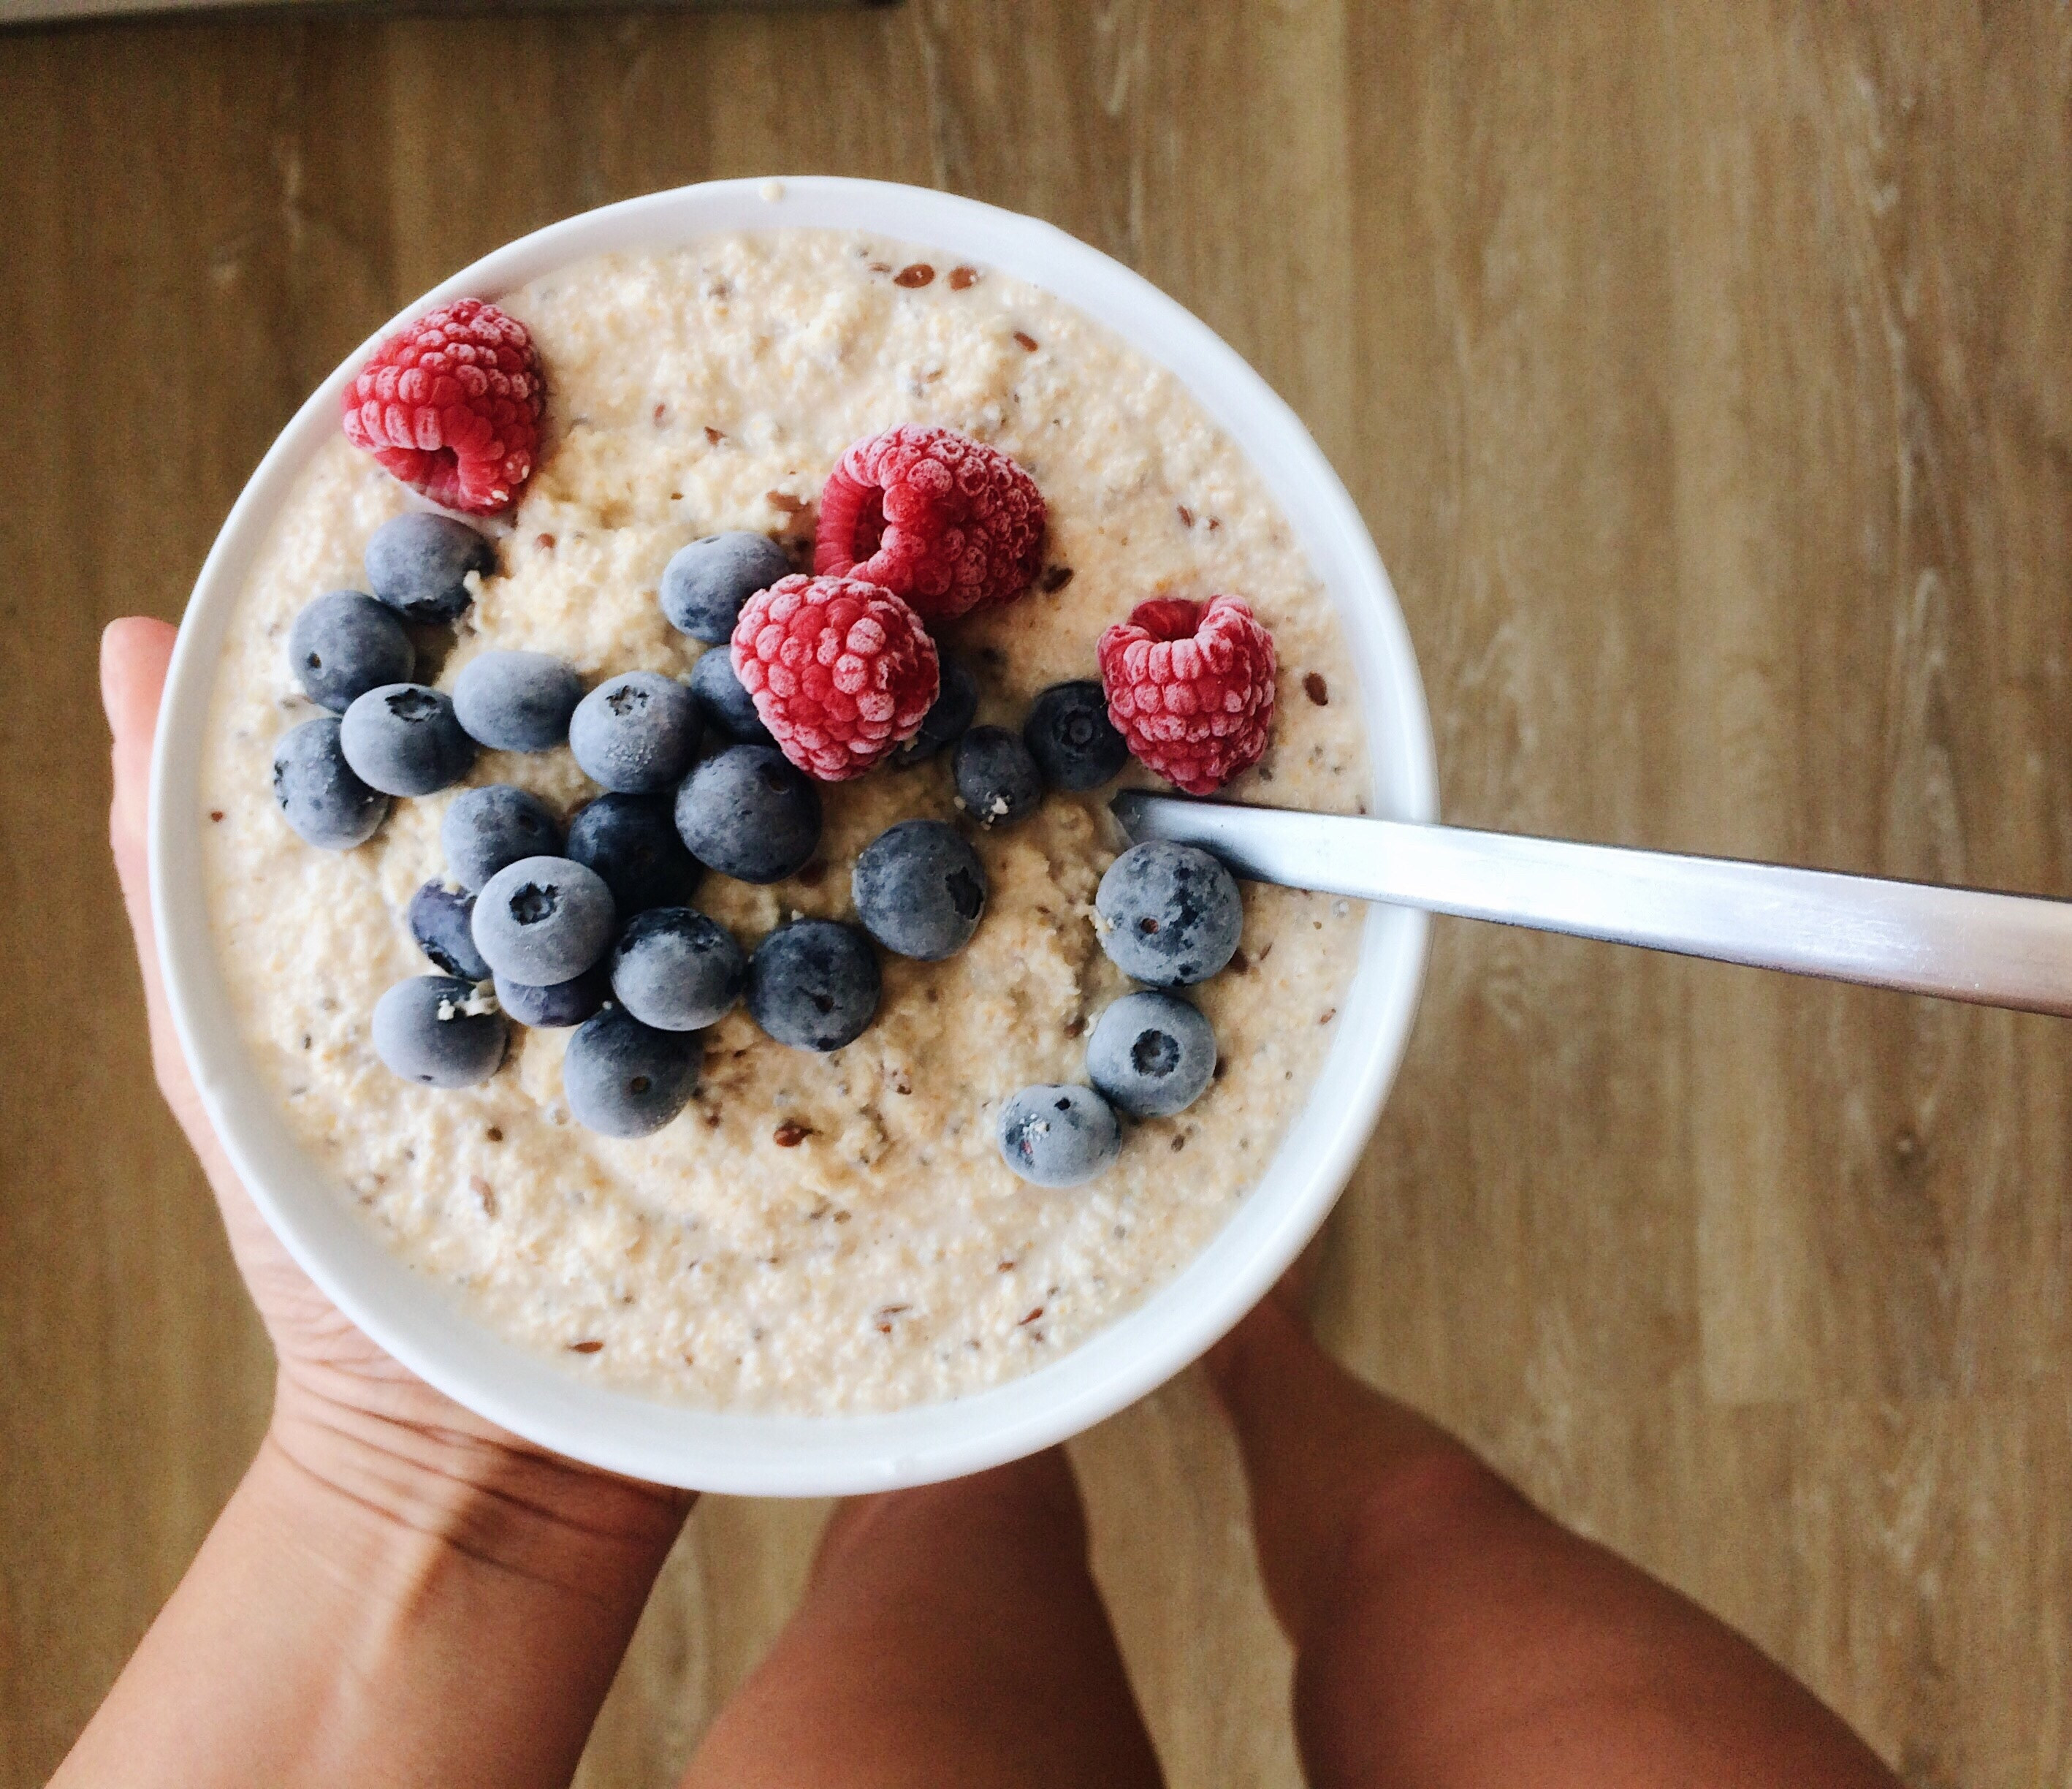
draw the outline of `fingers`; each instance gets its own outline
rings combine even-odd
[[[132,616],[111,623],[103,634],[101,668],[102,698],[111,730],[113,789],[110,818],[110,843],[142,972],[155,1070],[159,1084],[220,1195],[233,1183],[200,1107],[171,1022],[158,960],[149,891],[148,826],[150,769],[158,716],[176,630],[153,619]]]
[[[148,996],[157,998],[155,953],[151,946],[146,882],[146,849],[150,767],[156,721],[175,631],[170,625],[149,618],[133,617],[111,622],[102,636],[101,665],[101,696],[112,734],[113,784],[109,833],[119,879],[146,975]]]

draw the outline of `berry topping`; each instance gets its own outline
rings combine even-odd
[[[1104,874],[1096,894],[1096,928],[1104,952],[1128,976],[1153,986],[1166,988],[1200,982],[1223,969],[1236,950],[1242,928],[1242,904],[1235,881],[1219,859],[1195,847],[1156,840],[1133,846],[1120,855]]]
[[[695,1034],[650,1028],[623,1010],[608,1009],[586,1022],[572,1037],[563,1063],[563,1084],[570,1112],[580,1124],[599,1134],[623,1138],[642,1137],[663,1128],[681,1111],[696,1090],[702,1050]]]
[[[989,829],[1013,825],[1034,812],[1042,798],[1042,777],[1022,738],[1002,728],[988,726],[970,728],[957,742],[952,761],[952,772],[959,802],[980,825]]]
[[[496,873],[477,895],[472,927],[474,940],[483,958],[498,977],[541,989],[571,980],[602,960],[609,948],[615,926],[615,909],[607,887],[596,873],[570,859],[545,855],[519,860]]]
[[[1136,1118],[1170,1116],[1185,1109],[1206,1089],[1212,1079],[1218,1051],[1210,1023],[1198,1009],[1170,993],[1146,991],[1131,993],[1112,1003],[1102,1013],[1089,1038],[1087,1055],[1088,1076],[1098,1090],[1118,1109]]]
[[[1025,1181],[1047,1187],[1072,1186],[1095,1178],[1116,1158],[1121,1143],[1120,1125],[1112,1108],[1092,1089],[1076,1085],[1036,1085],[1022,1089],[1003,1103],[997,1135],[1001,1154],[1009,1169]]]
[[[710,917],[687,907],[657,908],[638,915],[627,927],[610,958],[611,989],[620,1004],[642,1022],[668,1031],[689,1031],[711,1025],[731,1009],[741,995],[746,977],[746,958],[730,934]]]
[[[532,794],[509,784],[495,784],[465,790],[450,804],[442,822],[440,837],[450,876],[465,890],[479,890],[500,869],[522,858],[561,854],[563,832],[557,816]]]
[[[815,555],[816,572],[864,578],[894,591],[931,622],[952,619],[981,604],[1005,603],[1025,590],[1038,569],[1046,512],[1043,499],[1028,474],[999,450],[945,428],[905,424],[851,445],[828,478],[822,492]]]
[[[750,532],[735,532],[702,537],[680,548],[669,561],[661,579],[660,601],[664,616],[679,631],[709,644],[723,644],[731,638],[742,607],[750,596],[789,575],[791,568],[783,549],[767,536]]]
[[[707,722],[735,742],[771,745],[775,742],[757,712],[754,702],[734,669],[730,652],[717,649],[703,654],[693,666],[688,685],[698,700]]]
[[[567,981],[542,986],[516,982],[505,977],[496,977],[494,988],[500,1005],[512,1021],[530,1028],[561,1029],[579,1025],[601,1010],[611,991],[607,968],[602,962]]]
[[[1097,681],[1078,681],[1054,685],[1038,696],[1024,728],[1024,739],[1048,784],[1061,790],[1080,792],[1093,789],[1116,777],[1128,759],[1128,746],[1108,717],[1105,694]]]
[[[448,787],[464,775],[473,764],[477,747],[459,725],[449,696],[421,685],[398,683],[377,687],[358,697],[347,709],[340,725],[339,742],[346,760],[361,781],[392,796],[421,796]]]
[[[674,786],[687,771],[697,751],[702,730],[697,700],[684,685],[658,672],[637,671],[606,679],[577,704],[569,724],[569,738],[573,755],[582,770],[609,792],[656,794]]]
[[[810,779],[773,747],[742,744],[730,747],[700,763],[677,792],[675,821],[683,842],[699,861],[726,875],[754,884],[779,882],[802,869],[811,858],[820,837],[822,812],[819,793]]]
[[[388,989],[375,1005],[371,1026],[372,1043],[379,1059],[398,1076],[435,1088],[456,1088],[487,1081],[503,1063],[508,1042],[508,1023],[494,1005],[479,1000],[475,985],[456,977],[427,976],[401,981]]]
[[[345,849],[364,842],[377,831],[391,810],[388,797],[368,784],[351,767],[341,748],[342,723],[332,717],[323,717],[298,726],[278,742],[272,762],[274,796],[290,827],[306,843],[325,849]]]
[[[896,747],[886,761],[894,768],[905,769],[926,761],[958,739],[972,725],[978,703],[978,687],[970,672],[957,662],[944,658],[940,662],[940,692],[914,737]]]
[[[366,594],[341,589],[319,596],[299,612],[290,628],[288,649],[291,668],[306,694],[320,706],[339,714],[369,688],[409,680],[415,668],[415,651],[397,615]]]
[[[1274,706],[1276,656],[1272,638],[1237,598],[1216,594],[1205,605],[1180,598],[1163,598],[1138,605],[1128,622],[1110,626],[1100,638],[1097,652],[1110,715],[1139,761],[1191,795],[1211,795],[1259,760],[1265,747]]]
[[[471,607],[474,597],[465,580],[470,573],[485,577],[496,570],[495,553],[489,541],[473,528],[452,517],[415,511],[394,518],[378,528],[369,540],[364,561],[370,590],[380,601],[408,619],[433,624],[454,622]]]
[[[751,597],[743,608],[731,640],[732,664],[761,718],[788,759],[822,781],[841,781],[862,775],[919,730],[939,690],[937,652],[915,612],[893,593],[874,584],[842,577],[792,575]]]
[[[513,504],[532,474],[546,395],[539,357],[524,325],[495,306],[470,298],[439,306],[381,342],[344,394],[343,429],[352,444],[372,454],[390,474],[444,508],[486,516]]]
[[[853,896],[860,921],[881,944],[901,956],[936,961],[954,955],[968,943],[983,913],[987,892],[986,874],[975,850],[954,829],[939,821],[910,819],[878,834],[859,854],[852,873]]]
[[[608,793],[589,803],[574,816],[568,829],[566,856],[597,872],[610,890],[622,919],[652,907],[684,905],[690,900],[701,878],[701,866],[685,846],[677,830],[668,797]]]
[[[473,894],[453,890],[436,879],[423,884],[412,897],[406,911],[406,924],[422,952],[443,972],[472,984],[490,979],[492,973],[474,944],[471,929],[475,902]]]
[[[476,656],[461,668],[451,692],[456,714],[463,729],[483,746],[504,751],[538,753],[566,742],[571,716],[583,693],[574,668],[549,654],[495,649]]]
[[[774,1039],[794,1047],[827,1052],[840,1048],[859,1037],[875,1014],[881,992],[880,969],[867,936],[853,927],[824,919],[804,919],[783,926],[766,937],[750,958],[746,994],[748,1010],[761,1028]]]

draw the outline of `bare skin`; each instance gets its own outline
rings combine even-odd
[[[134,619],[113,623],[103,639],[103,693],[114,742],[111,844],[142,969],[158,1082],[208,1174],[236,1261],[264,1320],[278,1359],[274,1413],[258,1455],[185,1577],[53,1781],[62,1789],[96,1786],[390,1783],[543,1787],[567,1782],[653,1581],[689,1507],[684,1495],[630,1483],[552,1457],[475,1417],[409,1375],[343,1319],[280,1248],[231,1170],[203,1112],[167,1018],[146,895],[144,826],[150,751],[174,631],[162,623]]]
[[[280,1356],[275,1412],[261,1450],[175,1594],[54,1780],[60,1786],[361,1783],[524,1786],[565,1783],[690,1499],[552,1458],[475,1417],[407,1374],[350,1326],[278,1247],[210,1133],[167,1021],[145,890],[146,769],[173,630],[134,619],[113,624],[104,640],[103,688],[115,744],[112,843],[140,955],[159,1083],[209,1174],[234,1253]],[[1244,1451],[1268,1594],[1297,1652],[1295,1720],[1315,1789],[1671,1789],[1696,1784],[1893,1789],[1896,1780],[1832,1713],[1754,1648],[1670,1590],[1542,1516],[1443,1430],[1353,1380],[1309,1339],[1292,1287],[1248,1317],[1209,1363]],[[1068,1465],[1056,1450],[966,1480],[852,1503],[831,1521],[804,1602],[771,1654],[708,1733],[684,1789],[892,1789],[940,1783],[963,1789],[1146,1789],[1162,1779],[1087,1561],[1084,1522]]]

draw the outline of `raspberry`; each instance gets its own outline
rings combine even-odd
[[[1000,450],[947,429],[905,424],[853,443],[845,452],[823,489],[815,554],[816,574],[865,578],[900,595],[930,622],[951,619],[983,604],[1005,603],[1022,593],[1038,570],[1046,508],[1029,475]]]
[[[1242,600],[1219,594],[1203,604],[1182,598],[1161,598],[1138,605],[1127,622],[1112,625],[1103,633],[1097,650],[1111,718],[1139,761],[1191,795],[1211,795],[1260,759],[1267,741],[1275,700],[1276,652],[1272,639]]]
[[[939,669],[936,649],[912,607],[877,584],[849,578],[793,574],[750,597],[742,608],[731,640],[731,662],[763,722],[791,762],[824,782],[860,776],[917,732],[939,692]]]
[[[349,442],[370,453],[395,477],[446,508],[485,516],[513,504],[532,473],[546,397],[539,357],[524,325],[491,304],[463,298],[434,310],[381,343],[344,394],[343,428]]]

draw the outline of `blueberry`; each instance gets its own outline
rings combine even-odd
[[[941,661],[939,695],[927,712],[916,735],[890,752],[886,762],[895,768],[907,768],[927,760],[956,740],[968,729],[975,716],[978,699],[978,688],[971,673],[961,664],[944,657]]]
[[[596,871],[610,890],[621,919],[653,907],[688,904],[701,879],[701,866],[688,850],[676,829],[669,800],[665,797],[607,793],[590,802],[576,813],[569,827],[565,854]]]
[[[473,763],[477,748],[456,719],[450,699],[442,693],[417,684],[398,683],[380,686],[356,697],[343,718],[340,743],[347,760],[363,781],[392,796],[421,796],[446,788],[463,776]]]
[[[804,919],[783,926],[766,937],[750,959],[746,995],[749,1011],[767,1034],[788,1046],[822,1051],[833,1051],[853,1041],[868,1026],[875,1014],[881,992],[881,973],[868,937],[853,927],[824,919]]]
[[[272,763],[274,796],[291,829],[306,843],[327,849],[344,849],[362,843],[378,830],[391,809],[389,797],[370,787],[351,768],[340,746],[341,722],[325,716],[304,722],[282,737],[277,743]]]
[[[663,614],[678,631],[710,644],[729,640],[741,610],[749,597],[790,574],[791,567],[783,550],[768,537],[754,533],[735,532],[702,537],[681,548],[669,561],[662,577],[660,595]]]
[[[1024,738],[1046,781],[1054,788],[1076,792],[1091,790],[1115,778],[1128,760],[1128,744],[1109,719],[1106,697],[1100,683],[1079,680],[1053,685],[1038,696],[1024,726]]]
[[[532,1028],[564,1028],[580,1024],[599,1011],[611,992],[606,966],[601,963],[565,982],[541,986],[516,982],[498,977],[494,988],[499,1004],[512,1021]]]
[[[415,668],[415,650],[397,615],[371,597],[358,591],[339,590],[319,596],[300,611],[290,627],[288,651],[291,668],[310,700],[333,712],[343,712],[356,697],[378,685],[407,681]]]
[[[463,665],[454,683],[453,700],[460,725],[479,743],[493,749],[524,752],[544,751],[566,742],[571,716],[582,694],[579,677],[571,666],[549,654],[499,649],[479,654]]]
[[[1229,871],[1212,855],[1195,847],[1156,840],[1133,846],[1118,857],[1102,878],[1096,899],[1101,944],[1110,958],[1133,978],[1157,988],[1198,983],[1225,967],[1237,948],[1244,918],[1239,890]]]
[[[1036,1085],[1023,1088],[1002,1104],[997,1135],[1001,1153],[1009,1168],[1022,1179],[1040,1186],[1061,1187],[1079,1185],[1097,1176],[1116,1159],[1120,1147],[1120,1125],[1112,1108],[1093,1090],[1078,1085]]]
[[[1088,1075],[1096,1088],[1119,1110],[1136,1117],[1169,1117],[1186,1108],[1207,1088],[1213,1075],[1218,1052],[1212,1029],[1198,1010],[1170,993],[1137,991],[1112,1003],[1102,1012],[1089,1039],[1087,1055]]]
[[[520,860],[496,872],[477,895],[472,930],[476,948],[496,975],[536,988],[569,981],[600,960],[610,946],[615,926],[615,909],[607,886],[594,871],[568,858],[542,855]]]
[[[584,1127],[603,1135],[623,1138],[641,1137],[661,1129],[680,1112],[696,1089],[701,1056],[701,1042],[695,1034],[658,1030],[615,1007],[602,1012],[580,1026],[571,1039],[563,1063],[563,1084],[570,1112]]]
[[[958,798],[973,818],[987,829],[1014,825],[1034,812],[1042,800],[1042,782],[1037,764],[1022,738],[1002,728],[988,726],[971,728],[957,742],[952,765]]]
[[[492,784],[463,791],[448,807],[441,826],[441,841],[450,877],[467,890],[479,890],[500,869],[522,858],[561,855],[563,847],[562,828],[555,815],[532,794],[509,784]]]
[[[368,541],[364,561],[369,589],[380,601],[410,621],[450,623],[466,611],[474,600],[464,581],[470,571],[487,576],[496,570],[495,555],[490,542],[474,528],[453,517],[419,511],[397,516],[378,528]]]
[[[717,647],[699,657],[689,678],[689,687],[697,697],[705,718],[729,738],[739,742],[770,744],[775,742],[756,709],[754,701],[734,671],[729,650]]]
[[[491,972],[474,944],[471,929],[475,898],[471,894],[454,891],[435,879],[422,885],[412,897],[406,911],[406,922],[413,938],[423,953],[445,973],[473,983],[490,979]]]
[[[620,1004],[642,1022],[665,1030],[680,1031],[700,1029],[713,1023],[736,1003],[746,983],[747,960],[730,934],[711,918],[691,908],[680,907],[652,909],[637,916],[625,929],[610,960],[611,989]]]
[[[859,854],[852,873],[852,891],[859,919],[886,948],[911,958],[935,961],[953,956],[970,941],[983,911],[988,892],[985,870],[972,846],[953,828],[939,821],[910,819],[880,833]]]
[[[569,744],[578,764],[607,792],[652,794],[675,786],[696,756],[702,730],[697,700],[684,685],[657,672],[636,671],[610,678],[594,689],[575,708],[569,729]]]
[[[376,1055],[392,1071],[408,1080],[441,1088],[454,1088],[479,1084],[493,1075],[504,1060],[508,1042],[508,1021],[493,1008],[471,1012],[467,1009],[477,1003],[475,988],[465,980],[427,975],[392,985],[376,1002],[370,1030]]]
[[[683,841],[700,861],[725,874],[754,883],[774,883],[796,872],[808,863],[819,842],[822,819],[820,800],[813,782],[773,746],[739,745],[727,748],[699,765],[676,794],[675,819]]]

